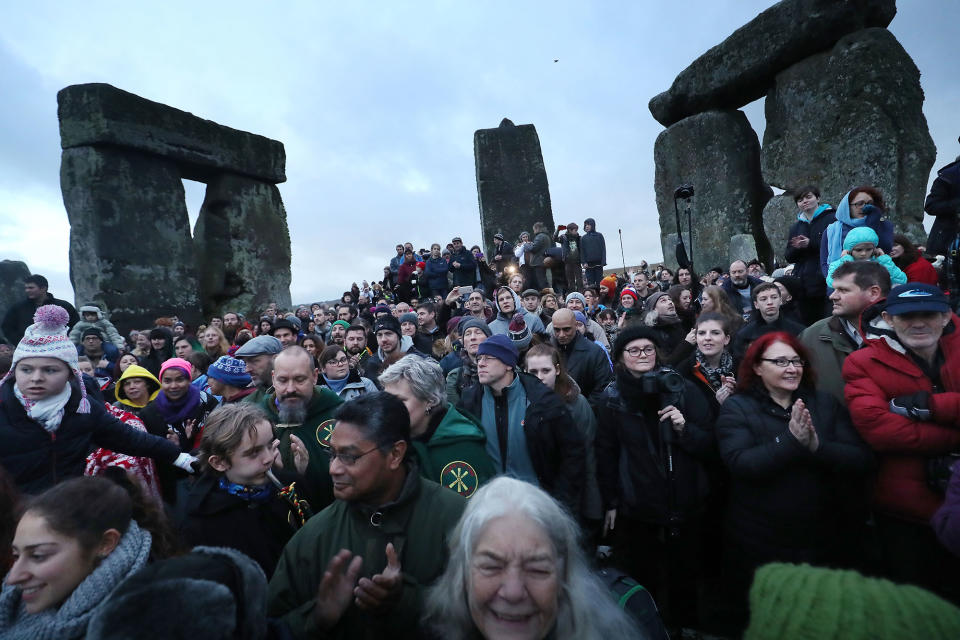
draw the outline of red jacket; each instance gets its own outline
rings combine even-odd
[[[931,396],[932,422],[919,422],[892,413],[889,408],[890,399],[920,391],[932,392],[932,382],[896,340],[881,337],[879,333],[872,333],[865,316],[863,320],[867,346],[849,355],[844,363],[845,396],[854,425],[864,439],[877,452],[880,463],[874,494],[874,505],[879,511],[903,518],[927,523],[943,501],[943,497],[927,487],[925,480],[925,458],[960,450],[960,318],[954,315],[939,343],[946,357],[941,372],[941,380],[945,391]]]
[[[908,282],[920,282],[938,286],[939,280],[939,276],[936,270],[930,262],[924,258],[920,257],[912,263],[903,268],[905,274]]]

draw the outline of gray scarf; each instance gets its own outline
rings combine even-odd
[[[84,638],[87,626],[94,613],[107,599],[110,594],[122,581],[145,565],[151,551],[151,535],[132,520],[130,526],[113,552],[102,561],[76,588],[59,608],[47,610],[29,615],[21,602],[21,588],[4,584],[0,597],[0,636],[5,640],[70,640]]]

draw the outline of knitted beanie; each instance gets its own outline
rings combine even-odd
[[[635,301],[639,301],[639,297],[637,293],[634,289],[627,287],[622,290],[620,294],[621,300],[625,296],[631,296]]]
[[[519,356],[517,348],[513,343],[510,337],[501,334],[497,334],[490,337],[479,345],[477,355],[490,355],[504,363],[509,367],[516,366]]]
[[[399,317],[399,321],[401,325],[406,322],[413,323],[414,325],[418,325],[418,318],[416,313],[412,312],[405,312]]]
[[[617,286],[617,279],[615,275],[611,274],[604,278],[600,282],[600,286],[606,287],[611,293],[615,293]]]
[[[336,325],[342,326],[345,330],[349,328],[350,327],[350,323],[344,320],[340,319],[332,323],[331,327],[334,326],[338,326]]]
[[[392,315],[387,315],[377,319],[374,325],[373,331],[375,336],[380,330],[386,330],[394,332],[399,336],[401,336],[401,329],[399,320]]]
[[[17,364],[21,359],[40,357],[57,359],[65,362],[74,374],[81,392],[81,400],[77,413],[89,413],[90,408],[85,386],[82,382],[82,375],[78,368],[78,354],[76,346],[68,337],[67,328],[69,316],[66,310],[56,305],[45,305],[38,308],[34,315],[34,323],[25,330],[23,337],[15,349],[10,369],[0,382],[1,384],[12,375]]]
[[[576,322],[583,324],[585,328],[588,323],[585,314],[577,310],[574,314]]]
[[[526,349],[529,346],[532,336],[522,313],[516,313],[511,320],[508,326],[508,331],[510,339],[518,350]]]
[[[245,361],[225,355],[218,358],[214,363],[209,366],[207,373],[208,377],[237,388],[245,388],[251,383],[251,377],[246,371]]]
[[[897,640],[905,638],[960,638],[960,609],[928,591],[912,585],[898,585],[887,580],[865,577],[854,571],[829,569],[773,562],[757,570],[749,596],[751,617],[744,640],[791,638]]]
[[[631,342],[638,339],[646,339],[652,342],[657,349],[661,348],[660,338],[657,332],[648,326],[640,324],[629,324],[620,330],[614,343],[612,357],[614,363],[617,363],[620,359],[626,346]]]
[[[158,379],[162,381],[164,372],[169,369],[174,368],[180,369],[188,378],[192,378],[192,365],[187,360],[180,358],[171,358],[162,363],[158,377]]]
[[[387,313],[388,315],[391,311],[390,308],[387,304],[381,303],[376,305],[374,309],[374,314]]]
[[[103,335],[101,331],[96,327],[90,326],[83,331],[81,335],[81,341],[89,336],[95,336],[103,342]]]
[[[857,227],[850,230],[844,240],[843,245],[843,249],[848,251],[853,249],[857,245],[861,243],[869,243],[877,246],[879,241],[876,232],[869,227],[865,226]]]
[[[478,328],[489,338],[493,333],[486,322],[478,318],[471,318],[467,320],[461,320],[459,327],[459,335],[464,336],[467,330],[471,328]]]
[[[668,296],[667,292],[659,291],[649,295],[646,300],[644,304],[644,311],[647,312],[654,310],[657,302],[661,297]]]
[[[570,299],[579,299],[585,309],[587,305],[585,298],[581,293],[575,291],[568,294],[565,299],[565,303],[569,303]]]
[[[454,316],[449,319],[446,324],[446,333],[449,334],[455,331],[460,332],[459,328],[459,324],[463,316]]]

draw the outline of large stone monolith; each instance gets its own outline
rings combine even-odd
[[[70,251],[70,277],[78,303],[96,302],[111,311],[111,321],[123,332],[132,328],[152,327],[156,317],[176,314],[195,326],[200,318],[197,277],[181,174],[173,162],[131,150],[86,146],[63,150],[60,175],[62,195],[71,226]]]
[[[827,50],[843,36],[867,27],[886,27],[896,14],[895,0],[783,0],[762,12],[723,41],[700,56],[678,75],[668,90],[654,97],[648,106],[655,119],[668,127],[683,118],[706,110],[739,108],[765,95],[777,73],[813,54]]]
[[[655,188],[664,257],[667,266],[675,267],[676,220],[674,206],[674,191],[680,184],[694,184],[696,194],[692,201],[693,231],[693,256],[695,269],[701,272],[718,265],[726,267],[730,262],[731,237],[743,234],[753,236],[761,260],[769,260],[769,246],[763,232],[762,209],[773,193],[760,177],[759,156],[759,142],[745,115],[739,111],[710,111],[683,119],[661,133],[655,142]],[[685,215],[683,221],[684,233],[687,226]]]
[[[207,315],[219,315],[227,311],[247,313],[265,308],[268,302],[277,302],[283,309],[290,306],[291,259],[290,240],[285,211],[277,186],[233,174],[223,174],[208,183],[204,200],[194,231],[194,238],[203,307]]]
[[[922,111],[923,97],[918,69],[892,33],[880,28],[863,30],[842,38],[831,51],[809,58],[780,73],[766,101],[766,125],[761,160],[765,181],[786,190],[807,183],[819,184],[823,201],[835,205],[850,188],[864,184],[877,186],[883,194],[894,228],[921,242],[925,237],[921,224],[927,182],[936,152]]]
[[[548,182],[539,140],[535,127],[531,124],[517,126],[505,118],[497,128],[477,130],[474,135],[474,150],[483,244],[488,255],[493,253],[493,236],[499,232],[511,243],[515,242],[521,231],[531,231],[534,222],[543,221],[552,233],[554,226]]]
[[[24,261],[0,260],[0,320],[12,306],[25,298],[24,289],[24,281],[31,273]],[[4,337],[0,330],[0,338]]]

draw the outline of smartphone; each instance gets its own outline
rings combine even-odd
[[[473,286],[459,286],[458,289],[458,294],[464,297],[468,297],[473,291]]]

